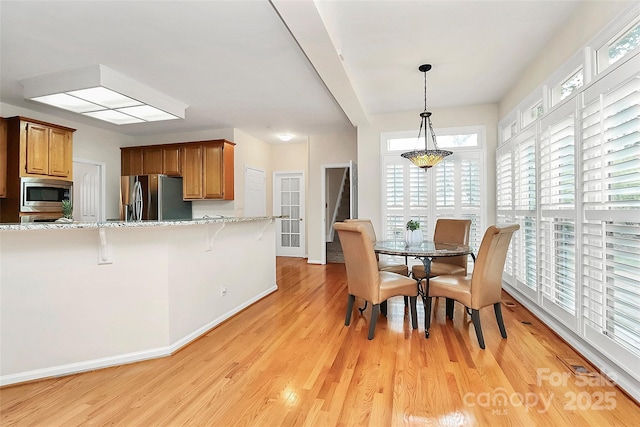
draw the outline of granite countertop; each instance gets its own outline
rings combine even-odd
[[[284,217],[282,216],[244,217],[231,217],[213,216],[186,220],[141,221],[117,221],[95,222],[56,222],[0,224],[0,231],[40,230],[63,229],[89,229],[110,228],[143,227],[156,227],[160,226],[165,227],[197,225],[208,224],[234,222],[232,223],[244,222],[267,221]]]

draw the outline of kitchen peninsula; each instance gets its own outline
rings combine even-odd
[[[276,290],[275,257],[275,217],[230,218],[222,217],[180,221],[154,221],[132,222],[0,224],[0,385],[4,385],[78,372],[170,355],[226,319]]]

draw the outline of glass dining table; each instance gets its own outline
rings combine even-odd
[[[466,255],[471,255],[475,263],[475,256],[470,246],[429,241],[424,241],[418,245],[407,245],[406,241],[396,240],[390,240],[388,241],[376,241],[374,247],[374,251],[379,254],[394,255],[396,256],[413,257],[420,260],[423,264],[426,275],[426,279],[417,282],[418,293],[422,298],[425,309],[425,337],[429,338],[430,317],[427,313],[431,314],[431,298],[428,298],[429,292],[429,274],[431,270],[431,262],[433,258]]]

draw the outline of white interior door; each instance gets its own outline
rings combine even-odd
[[[248,217],[259,217],[266,216],[266,184],[265,171],[249,167],[245,167],[245,205],[244,214]]]
[[[73,161],[73,217],[75,221],[98,222],[102,220],[102,176],[102,165],[94,163],[79,161]]]
[[[284,215],[289,217],[277,220],[277,239],[276,256],[305,257],[305,236],[304,215],[305,198],[304,187],[304,176],[303,172],[274,172],[274,189],[273,198],[274,216]]]

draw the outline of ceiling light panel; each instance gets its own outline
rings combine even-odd
[[[82,113],[90,111],[104,110],[104,107],[73,96],[71,96],[65,93],[60,93],[58,94],[48,95],[32,98],[32,100],[59,108],[71,111],[77,113]]]
[[[179,118],[156,108],[146,105],[142,105],[138,106],[117,109],[117,111],[142,119],[142,120],[151,122],[154,121],[159,121],[177,119]]]
[[[96,87],[68,92],[68,94],[96,104],[112,109],[135,106],[140,105],[144,105],[139,101],[133,99],[111,90],[103,87]]]
[[[144,123],[145,121],[141,119],[113,110],[103,110],[99,111],[83,113],[84,115],[109,122],[117,125],[139,123]]]
[[[24,98],[29,99],[116,124],[125,124],[171,120],[184,118],[187,105],[102,65],[26,79],[20,82],[24,88]]]

